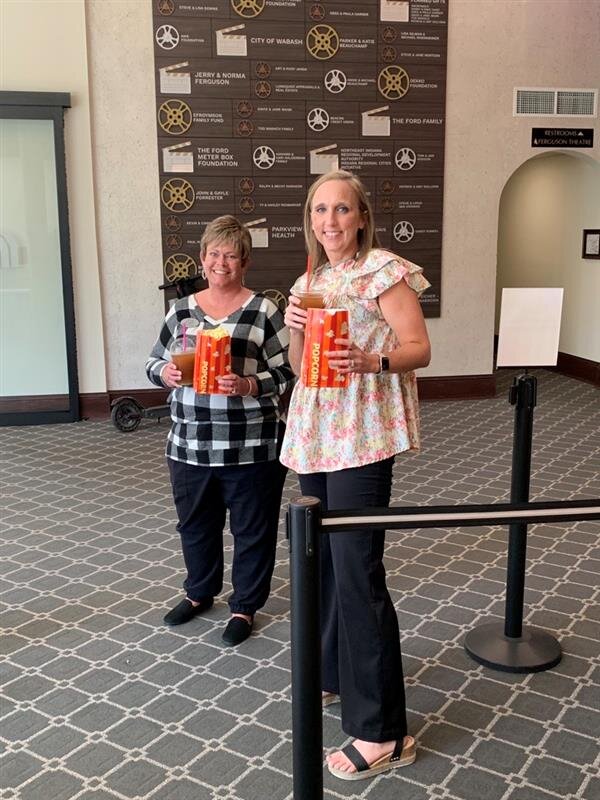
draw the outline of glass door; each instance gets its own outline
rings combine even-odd
[[[75,421],[79,416],[72,282],[69,247],[63,129],[63,108],[70,105],[69,94],[0,92],[0,424],[8,425]]]

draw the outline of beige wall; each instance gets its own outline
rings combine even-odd
[[[532,159],[518,169],[507,184],[501,197],[498,239],[497,324],[502,287],[564,287],[562,320],[559,351],[600,362],[600,262],[582,258],[582,229],[600,227],[600,164],[584,156],[546,153]]]
[[[3,2],[10,15],[9,70],[3,82],[5,89],[49,89],[73,92],[74,108],[67,113],[69,142],[70,201],[82,383],[82,391],[98,391],[103,381],[102,328],[103,324],[109,390],[148,387],[142,367],[162,316],[162,296],[155,287],[162,281],[152,43],[152,3],[148,0],[96,0],[65,2]],[[499,197],[511,174],[535,153],[530,147],[531,126],[566,124],[564,119],[512,117],[514,86],[589,87],[593,76],[600,75],[597,29],[600,24],[600,3],[595,0],[450,0],[449,23],[442,317],[428,321],[434,356],[426,375],[490,374],[492,367]],[[94,196],[100,268],[98,272],[92,198]],[[584,123],[600,138],[597,118]],[[38,49],[33,48],[32,19],[36,20]],[[87,79],[88,68],[92,126],[90,138]],[[84,15],[88,39],[88,66],[85,62]],[[599,160],[599,144],[587,154]],[[100,281],[104,316],[100,318]]]
[[[91,156],[91,138],[84,0],[68,0],[61,2],[38,0],[0,0],[0,89],[8,91],[37,91],[70,92],[72,107],[65,112],[66,159],[72,263],[73,267],[80,392],[85,393],[106,392],[104,341],[95,222],[94,185]]]

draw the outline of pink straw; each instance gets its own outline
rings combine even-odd
[[[185,323],[182,323],[183,341],[183,350],[186,351],[187,349],[187,328]]]
[[[306,273],[307,272],[306,286],[307,292],[310,288],[310,284],[312,276],[311,261],[310,256],[307,257]]]

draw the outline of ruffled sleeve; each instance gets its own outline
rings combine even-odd
[[[423,271],[421,267],[391,252],[383,250],[372,250],[364,260],[352,270],[352,277],[348,283],[347,290],[349,295],[361,297],[365,299],[376,299],[384,292],[404,279],[408,285],[419,296],[431,285],[423,275]]]

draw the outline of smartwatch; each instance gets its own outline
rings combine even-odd
[[[382,355],[379,356],[380,365],[380,369],[379,371],[380,373],[389,371],[390,366],[389,361],[389,357]]]

